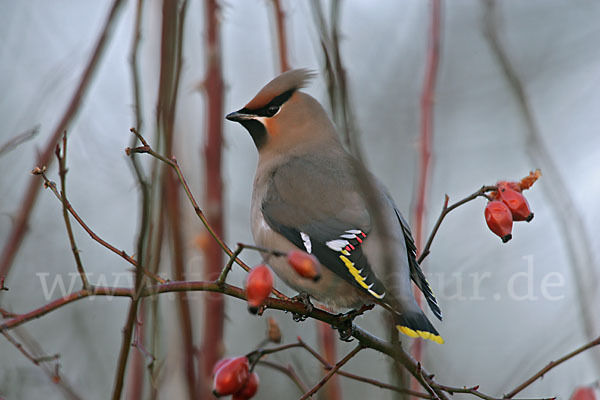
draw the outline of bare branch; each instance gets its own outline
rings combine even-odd
[[[487,186],[483,185],[480,189],[468,196],[456,202],[449,206],[449,198],[447,194],[445,197],[444,204],[441,212],[438,218],[418,259],[418,263],[421,264],[426,257],[430,254],[430,249],[434,239],[440,227],[442,222],[449,212],[479,197],[486,197],[486,193],[497,190],[497,186]]]
[[[62,156],[61,153],[61,148],[57,144],[55,153],[59,164],[59,173],[61,186],[60,197],[61,203],[62,203],[63,217],[69,240],[76,264],[77,270],[80,276],[84,289],[89,291],[91,288],[86,275],[80,255],[80,252],[76,244],[75,239],[70,221],[67,205],[68,204],[66,192],[66,179],[67,169],[66,165],[67,145],[67,137],[65,131],[62,141]]]

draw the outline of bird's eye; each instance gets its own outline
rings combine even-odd
[[[269,108],[268,106],[267,113],[269,117],[271,117],[275,115],[279,111],[280,107],[281,106],[270,106]]]

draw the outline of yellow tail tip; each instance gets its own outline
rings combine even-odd
[[[427,339],[439,344],[443,344],[444,342],[443,338],[440,336],[430,332],[418,330],[414,330],[405,326],[397,325],[397,329],[402,333],[410,337],[416,338],[420,337],[424,339]]]

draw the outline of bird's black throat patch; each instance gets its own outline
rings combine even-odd
[[[256,120],[251,119],[247,120],[243,120],[239,122],[247,129],[251,136],[254,142],[256,147],[260,150],[262,146],[266,143],[268,139],[267,137],[267,133],[266,129],[262,123]]]

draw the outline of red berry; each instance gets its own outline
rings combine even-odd
[[[247,400],[253,397],[256,393],[258,389],[259,382],[259,378],[257,374],[253,372],[250,375],[244,387],[238,392],[233,395],[232,400]]]
[[[227,363],[233,359],[231,358],[223,358],[215,363],[215,364],[212,371],[212,376],[214,377],[218,370],[222,367]]]
[[[513,189],[507,185],[503,185],[499,183],[498,188],[499,196],[503,203],[507,205],[511,212],[514,221],[526,221],[528,222],[532,220],[534,216],[529,207],[527,200],[520,192]]]
[[[321,266],[316,257],[306,252],[299,250],[293,250],[288,253],[287,258],[288,262],[300,276],[316,281],[320,279],[321,275]]]
[[[244,388],[249,376],[249,365],[247,357],[243,356],[241,357],[233,358],[220,367],[216,372],[213,383],[213,392],[217,397],[221,396],[230,395],[238,392]]]
[[[504,244],[512,238],[511,232],[513,220],[512,215],[508,207],[501,201],[494,200],[489,202],[488,203],[485,209],[485,218],[489,229],[502,239]]]
[[[247,277],[245,290],[250,311],[254,313],[258,312],[258,308],[262,306],[272,290],[273,286],[273,277],[269,268],[265,265],[259,265],[251,270]]]

